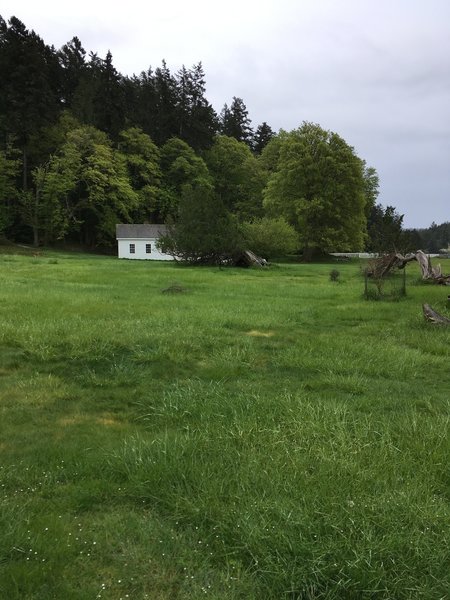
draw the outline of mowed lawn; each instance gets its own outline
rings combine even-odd
[[[448,288],[421,284],[417,264],[407,266],[407,297],[399,301],[366,301],[360,263],[275,265],[267,270],[196,268],[76,254],[44,252],[36,257],[0,253],[0,599],[215,599],[219,600],[450,599],[450,479],[449,475],[450,329],[425,323],[420,306],[425,301],[449,317]],[[332,268],[340,271],[339,282],[329,281]],[[176,283],[182,293],[162,293]],[[443,271],[450,272],[450,261],[444,262]]]

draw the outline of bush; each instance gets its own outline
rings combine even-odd
[[[283,217],[275,218],[269,218],[265,217],[260,219],[243,223],[241,227],[243,237],[247,248],[259,255],[267,259],[282,255],[291,254],[297,251],[299,246],[298,234],[295,230]]]
[[[330,280],[334,282],[335,282],[339,281],[340,273],[338,270],[334,269],[330,272]]]

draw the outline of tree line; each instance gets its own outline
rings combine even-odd
[[[110,51],[103,60],[94,52],[87,53],[77,36],[58,50],[46,43],[14,16],[7,21],[0,17],[0,222],[0,234],[13,241],[49,244],[64,240],[92,247],[113,245],[116,222],[171,222],[199,235],[212,234],[214,221],[220,221],[221,235],[229,237],[228,245],[251,243],[266,254],[302,250],[306,256],[315,251],[361,250],[392,242],[403,221],[391,206],[386,209],[377,204],[378,178],[375,169],[369,167],[339,135],[306,121],[294,131],[275,133],[265,121],[253,129],[244,100],[234,96],[218,115],[206,97],[205,74],[201,63],[172,73],[166,63],[131,77],[121,75],[115,68]],[[204,233],[198,230],[200,222],[204,224]]]

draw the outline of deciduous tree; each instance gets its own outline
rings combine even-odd
[[[238,216],[241,221],[263,216],[262,197],[262,192],[266,182],[266,174],[263,168],[246,144],[228,136],[217,136],[211,149],[204,155],[210,172],[214,180],[215,189],[222,201],[229,210]]]
[[[132,187],[139,197],[139,204],[132,213],[132,220],[138,223],[143,222],[150,218],[157,209],[159,201],[161,180],[160,151],[148,135],[138,128],[134,127],[121,132],[119,136],[119,150],[127,167],[129,179]]]
[[[271,175],[265,191],[265,206],[270,215],[283,215],[298,231],[305,258],[309,258],[314,251],[341,251],[362,250],[366,236],[366,218],[364,210],[366,201],[364,183],[363,163],[356,155],[354,151],[339,135],[323,129],[318,125],[306,122],[299,128],[286,135],[279,148],[279,157],[276,169]]]
[[[178,207],[182,191],[185,185],[197,186],[211,186],[211,178],[207,166],[202,158],[198,156],[188,144],[179,138],[172,138],[165,143],[161,149],[162,184],[159,199],[159,204],[154,215],[155,220],[161,222],[165,222],[169,216],[175,217],[178,212]]]

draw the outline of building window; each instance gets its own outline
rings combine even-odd
[[[135,254],[135,246],[134,242],[132,245],[130,242],[129,247],[129,253],[131,254]]]
[[[151,245],[152,244],[148,243],[146,245],[146,254],[150,254],[151,252]]]

